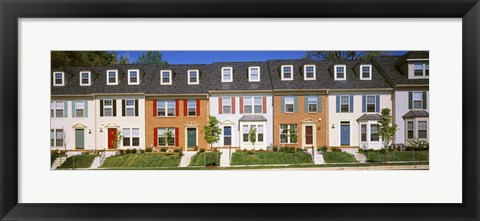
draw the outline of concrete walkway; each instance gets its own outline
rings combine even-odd
[[[313,160],[315,165],[316,164],[325,164],[322,152],[314,151]],[[307,151],[305,152],[312,156],[312,151]]]
[[[191,159],[197,152],[191,152],[185,151],[184,150],[183,155],[181,158],[179,167],[188,167],[189,163],[190,163]]]
[[[67,157],[57,157],[53,163],[51,167],[51,170],[54,170],[58,168],[62,164],[66,161]]]
[[[367,158],[365,154],[359,153],[357,148],[341,148],[342,152],[345,152],[353,155],[358,162],[362,163],[366,163]]]
[[[229,167],[231,162],[231,158],[230,154],[234,155],[233,154],[235,151],[235,149],[219,149],[219,150],[221,153],[220,163],[220,167]]]

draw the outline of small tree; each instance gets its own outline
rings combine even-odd
[[[207,125],[205,125],[204,130],[204,137],[205,141],[209,144],[209,150],[211,150],[211,148],[212,144],[218,142],[220,139],[220,134],[222,134],[221,128],[217,125],[220,123],[217,118],[213,116],[209,116],[209,121]]]
[[[165,143],[167,147],[169,142],[169,141],[172,137],[173,139],[173,134],[172,129],[171,131],[168,127],[165,132],[164,138],[165,136]]]
[[[298,138],[298,133],[297,128],[293,127],[292,126],[289,130],[289,135],[291,143],[296,143]],[[294,152],[296,153],[296,148],[294,148]]]
[[[378,121],[379,125],[378,132],[380,136],[381,136],[384,143],[384,148],[387,149],[390,144],[393,140],[393,138],[397,129],[397,125],[396,124],[392,122],[391,110],[389,108],[385,108],[381,110],[381,119]],[[395,151],[393,151],[393,156],[395,160]],[[385,152],[384,155],[386,154]]]
[[[250,142],[252,143],[253,148],[254,150],[254,145],[256,141],[256,127],[251,127],[249,131],[248,137]]]
[[[114,149],[118,149],[118,148],[120,145],[122,141],[123,137],[123,136],[120,131],[117,130],[117,131],[115,135],[115,139],[111,141],[113,146],[116,148]]]

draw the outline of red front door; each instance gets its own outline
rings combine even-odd
[[[108,131],[108,149],[115,149],[116,147],[115,143],[116,141],[116,129],[109,128]]]
[[[306,139],[305,144],[308,145],[312,145],[313,143],[313,126],[307,126],[305,127],[306,131],[306,134],[305,132]]]

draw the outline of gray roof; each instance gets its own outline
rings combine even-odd
[[[243,90],[271,90],[272,87],[268,70],[267,62],[216,62],[206,66],[206,71],[209,77],[209,86],[209,91],[220,91]],[[260,82],[248,82],[248,68],[252,66],[260,66]],[[233,67],[233,82],[221,82],[221,71],[222,67]]]
[[[153,76],[150,84],[146,92],[148,94],[207,94],[209,89],[212,85],[211,80],[211,73],[207,66],[201,64],[199,65],[160,65],[155,72]],[[172,85],[160,85],[160,70],[172,70]],[[199,84],[188,84],[188,70],[199,70]]]
[[[425,117],[429,117],[429,113],[427,111],[423,110],[410,110],[410,111],[406,113],[406,114],[402,116],[405,119],[410,118]]]
[[[51,91],[52,95],[84,95],[96,93],[145,93],[153,75],[158,65],[112,65],[114,66],[94,67],[64,67],[52,69],[52,73],[56,71],[61,71],[65,72],[65,78],[66,82],[65,86],[53,86],[53,79],[51,75]],[[128,85],[127,73],[128,69],[140,69],[140,85]],[[107,85],[106,71],[111,69],[118,70],[118,85]],[[79,75],[81,71],[91,71],[91,86],[80,86],[80,79]]]
[[[318,61],[306,60],[272,60],[268,61],[270,69],[270,74],[272,81],[273,89],[362,89],[385,88],[392,88],[378,71],[375,66],[372,65],[372,80],[360,80],[358,73],[354,72],[353,68],[359,68],[358,61],[332,61],[324,60]],[[314,64],[316,67],[316,80],[304,80],[303,73],[303,64]],[[333,67],[335,64],[342,65],[346,65],[346,80],[334,80]],[[293,65],[293,80],[281,80],[281,71],[280,69],[281,65]],[[362,64],[371,64],[368,62],[362,62]]]
[[[380,120],[381,118],[382,117],[378,114],[363,114],[362,116],[357,119],[357,121],[363,121],[376,120]]]
[[[428,59],[429,57],[429,51],[410,51],[408,52],[402,56],[402,60],[409,59]]]
[[[260,115],[244,115],[238,120],[241,121],[267,121],[267,120],[264,116]]]
[[[408,74],[403,74],[396,68],[396,64],[403,59],[403,57],[397,56],[377,56],[372,59],[372,63],[381,71],[385,78],[392,86],[403,85],[412,85],[425,84],[429,84],[429,79],[408,79]]]

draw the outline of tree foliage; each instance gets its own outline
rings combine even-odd
[[[253,147],[254,147],[254,145],[256,141],[256,127],[251,127],[249,131],[248,138],[250,142],[251,142]]]
[[[162,54],[158,51],[147,51],[138,57],[137,64],[167,64],[167,62],[162,60]]]
[[[360,59],[365,60],[370,60],[373,56],[377,56],[385,54],[385,52],[377,51],[308,51],[310,52],[306,52],[305,57],[306,59],[317,60],[331,60],[335,61],[340,60],[356,60]]]
[[[117,63],[117,55],[115,52],[99,51],[51,51],[51,66],[54,68],[64,66],[103,66],[115,64]]]
[[[381,119],[378,121],[379,125],[378,134],[382,137],[384,144],[385,147],[388,147],[391,141],[393,141],[393,138],[397,129],[397,125],[396,124],[392,122],[392,118],[391,111],[389,108],[385,108],[381,110]]]
[[[209,116],[209,120],[208,124],[204,126],[204,137],[205,141],[209,144],[210,147],[209,147],[211,150],[211,145],[214,143],[218,142],[220,139],[220,134],[222,134],[221,128],[218,126],[220,122],[219,122],[217,118],[213,116]]]

